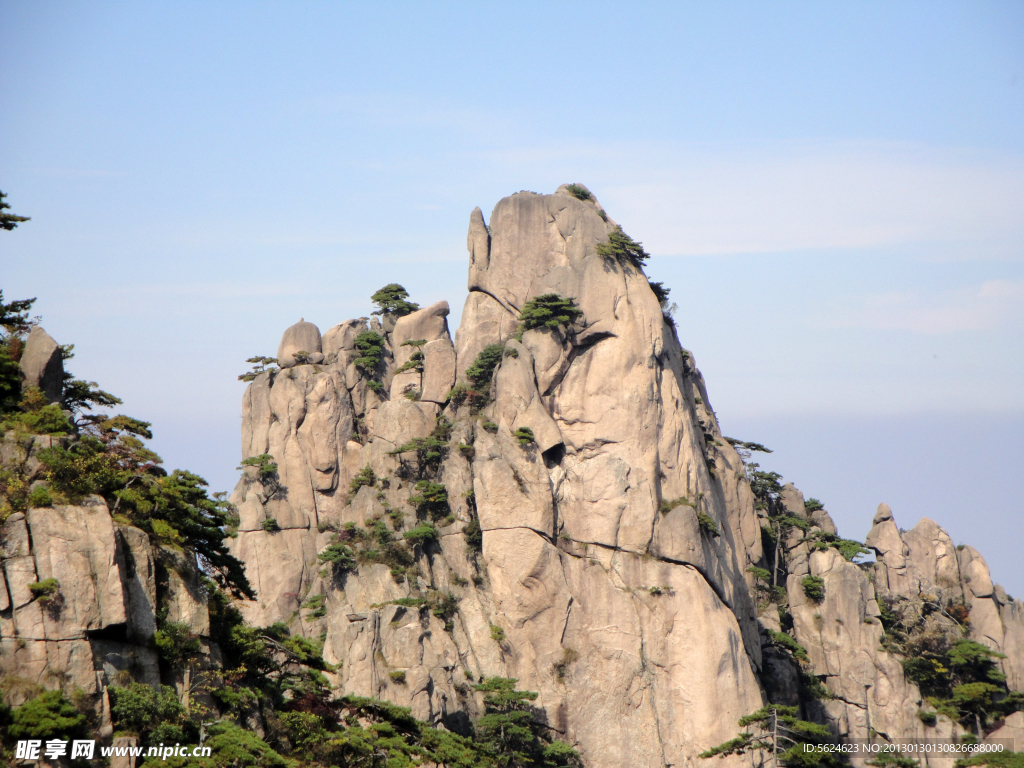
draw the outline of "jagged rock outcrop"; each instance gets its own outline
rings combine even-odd
[[[1024,605],[994,584],[984,559],[927,518],[902,531],[888,506],[880,504],[866,541],[876,561],[855,563],[859,544],[840,538],[828,511],[792,486],[743,462],[758,445],[723,438],[702,377],[636,259],[599,252],[617,227],[586,189],[575,185],[545,196],[525,191],[499,201],[487,224],[479,207],[469,216],[469,294],[453,344],[445,301],[405,314],[347,320],[323,332],[303,319],[283,332],[276,368],[254,377],[243,398],[242,476],[232,496],[239,522],[229,548],[244,564],[257,598],[236,603],[251,625],[281,624],[323,646],[324,668],[338,692],[375,697],[410,707],[415,717],[464,732],[484,707],[472,684],[488,676],[515,677],[519,688],[538,692],[536,717],[580,751],[588,767],[703,765],[697,754],[736,735],[736,720],[770,702],[794,705],[842,738],[958,737],[971,729],[931,711],[903,658],[913,630],[946,648],[967,636],[995,651],[1009,691],[1024,691]],[[23,511],[0,520],[0,667],[11,704],[34,686],[79,692],[94,709],[102,739],[112,735],[108,689],[129,680],[173,685],[184,702],[197,690],[205,707],[220,708],[205,692],[215,682],[221,651],[211,639],[211,610],[223,629],[226,608],[208,595],[193,555],[156,543],[93,495],[74,505],[24,506],[41,483],[40,450],[69,445],[74,438],[33,436],[12,428],[0,439],[0,467],[17,481]],[[60,346],[36,327],[20,360],[25,380],[59,401],[63,372]],[[580,317],[556,327],[524,328],[520,314],[546,293],[573,300]],[[195,663],[174,665],[156,655],[158,619],[203,642]],[[1024,738],[1024,720],[1019,712],[989,723],[989,738]],[[242,713],[248,728],[266,736],[273,720],[255,707]],[[951,768],[951,759],[929,758],[931,768]]]
[[[913,601],[925,601],[939,605],[962,604],[969,612],[969,637],[1006,656],[997,661],[1010,690],[1024,691],[1024,602],[1009,597],[1001,586],[993,584],[987,564],[978,551],[967,545],[955,546],[948,533],[929,518],[923,518],[910,531],[902,531],[897,527],[891,511],[886,505],[881,505],[865,543],[876,552],[877,560],[874,566],[875,582],[881,594]]]
[[[339,681],[345,690],[410,704],[417,716],[436,720],[474,711],[465,681],[492,675],[511,675],[540,696],[550,724],[580,746],[593,765],[675,763],[730,736],[736,719],[763,701],[757,678],[761,647],[744,568],[761,543],[749,493],[741,496],[742,463],[719,434],[701,382],[639,267],[595,253],[613,227],[595,201],[579,201],[563,188],[551,196],[520,193],[497,204],[489,233],[478,210],[470,217],[471,289],[455,349],[451,346],[444,302],[400,318],[388,332],[379,394],[366,386],[372,378],[353,366],[352,339],[367,326],[352,320],[324,334],[324,363],[261,376],[247,390],[244,407],[243,458],[270,453],[279,467],[274,489],[249,468],[234,496],[242,518],[234,553],[246,562],[261,599],[245,609],[256,623],[293,620],[309,595],[324,594],[328,615],[317,623],[295,622],[311,635],[327,628],[325,658],[346,662]],[[365,565],[337,580],[320,574],[315,555],[332,539],[330,529],[379,520],[397,536],[411,525],[409,459],[388,455],[407,441],[430,435],[455,380],[484,346],[503,341],[509,351],[494,376],[493,401],[479,417],[449,404],[442,415],[453,423],[449,445],[472,445],[472,460],[451,449],[439,469],[455,520],[441,527],[437,546],[418,556],[419,576],[396,579],[385,565]],[[584,315],[581,324],[565,332],[528,331],[516,342],[517,317],[527,300],[546,292],[574,298]],[[400,598],[452,591],[459,607],[449,626],[392,603]],[[348,483],[364,465],[389,481],[385,489],[362,488],[349,500]],[[483,545],[479,554],[468,549],[462,529],[479,519]],[[424,340],[421,370],[394,373],[412,358],[417,340]],[[716,520],[720,536],[703,535],[697,524],[698,510]],[[522,426],[531,429],[537,442],[525,450],[511,434]],[[704,689],[717,691],[715,709],[703,703]],[[402,687],[388,679],[396,668],[406,672]],[[387,510],[402,510],[410,519],[396,523]],[[488,418],[499,426],[494,434],[479,427]],[[682,500],[659,512],[663,499]],[[281,531],[262,529],[272,517]],[[419,402],[401,395],[419,391]]]
[[[828,543],[838,537],[832,518],[789,485],[780,488],[779,513],[799,521],[766,551],[773,520],[755,498],[743,459],[720,431],[702,378],[638,264],[597,253],[616,227],[596,200],[562,186],[551,196],[522,192],[499,201],[487,225],[479,208],[471,213],[468,238],[470,290],[453,346],[444,301],[399,318],[345,320],[322,335],[322,361],[287,361],[285,370],[262,374],[248,387],[243,404],[243,459],[271,454],[277,474],[248,467],[234,494],[242,522],[233,547],[260,596],[242,609],[257,625],[281,621],[310,637],[324,637],[324,659],[343,665],[332,680],[345,692],[380,697],[411,707],[415,716],[458,729],[481,709],[471,682],[490,675],[516,677],[520,687],[540,692],[537,703],[551,728],[579,749],[589,767],[697,764],[696,754],[735,735],[736,721],[768,700],[798,704],[843,737],[936,735],[956,731],[946,720],[927,730],[918,715],[923,699],[896,656],[883,648],[878,598],[891,593],[915,597],[928,590],[971,603],[971,634],[1001,652],[1010,687],[1019,689],[1024,635],[1021,606],[992,584],[983,560],[969,547],[958,551],[930,520],[902,535],[883,506],[868,540],[879,562],[855,565]],[[518,317],[531,299],[553,293],[573,300],[582,314],[569,328],[523,330]],[[484,348],[497,343],[504,351],[483,394],[466,374]],[[756,581],[757,569],[777,560],[785,552],[781,594]],[[354,340],[369,330],[381,336],[380,362],[373,367]],[[799,665],[779,639],[783,614],[794,641],[806,648],[807,661]],[[345,548],[356,562],[337,567],[317,558],[331,546]],[[422,496],[443,485],[447,506],[436,514]],[[824,585],[820,603],[806,596],[802,582],[808,576]],[[294,349],[294,327],[286,332],[281,349]]]
[[[0,674],[9,682],[8,703],[20,704],[34,685],[81,696],[94,708],[101,738],[112,734],[107,688],[132,678],[155,686],[161,683],[160,661],[151,643],[157,624],[158,590],[162,591],[168,621],[185,621],[196,635],[209,636],[209,620],[195,560],[151,543],[144,530],[115,523],[102,497],[89,495],[80,505],[33,508],[8,516],[0,525]],[[5,468],[20,470],[31,483],[39,473],[38,453],[66,438],[23,436],[11,431],[0,441],[0,460]]]

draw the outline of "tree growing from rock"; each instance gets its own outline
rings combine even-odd
[[[539,696],[536,692],[515,690],[516,678],[490,677],[473,687],[484,694],[485,713],[476,724],[478,736],[493,752],[496,758],[495,764],[504,768],[555,768],[561,766],[581,766],[580,756],[568,743],[549,739],[549,729],[537,720],[534,708],[529,704]]]
[[[419,304],[407,301],[409,295],[405,288],[399,284],[393,283],[385,286],[377,291],[371,296],[371,300],[378,308],[371,313],[375,315],[389,314],[400,317],[410,314],[419,309]]]
[[[638,268],[645,266],[646,262],[650,255],[643,248],[641,243],[634,240],[623,231],[621,226],[617,226],[609,235],[609,242],[597,245],[597,254],[608,259],[617,261],[623,264],[629,264]]]
[[[832,741],[831,733],[826,726],[798,719],[798,707],[770,704],[740,719],[738,723],[741,728],[755,727],[741,732],[734,738],[700,754],[700,758],[723,757],[731,755],[758,754],[757,766],[763,766],[768,760],[772,766],[782,765],[791,768],[810,766],[832,767],[840,765],[829,752],[805,751],[805,745],[813,746],[826,744]]]
[[[541,295],[527,301],[522,310],[519,319],[523,331],[538,329],[556,330],[560,328],[567,328],[577,321],[582,312],[576,305],[574,299],[561,296],[551,293]]]

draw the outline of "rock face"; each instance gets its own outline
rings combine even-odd
[[[57,342],[40,327],[36,326],[30,331],[20,362],[25,387],[39,387],[50,402],[58,402],[62,399],[63,383],[63,356]]]
[[[210,635],[205,596],[199,588],[200,576],[193,561],[174,551],[152,545],[147,534],[137,528],[115,524],[103,499],[91,495],[80,505],[37,508],[10,515],[0,526],[0,673],[46,688],[62,687],[69,694],[80,690],[94,709],[101,735],[111,735],[107,687],[124,682],[123,674],[155,686],[161,683],[159,661],[151,642],[156,629],[159,588],[163,593],[168,621],[186,621],[195,634]],[[31,481],[38,466],[37,453],[61,439],[37,436],[21,437],[9,431],[0,444],[0,460],[7,467],[28,468],[26,474]],[[9,703],[21,704],[16,687]]]
[[[315,325],[301,320],[286,330],[279,346],[277,359],[280,366],[284,368],[295,365],[297,361],[296,354],[304,354],[309,362],[317,363],[322,361],[322,345],[320,331]]]
[[[400,317],[346,320],[324,332],[302,320],[284,332],[277,355],[281,368],[255,377],[243,399],[242,459],[251,459],[232,496],[240,521],[231,549],[244,563],[258,599],[237,604],[254,626],[285,622],[293,633],[320,641],[338,692],[376,697],[410,707],[415,717],[459,731],[483,710],[472,684],[491,675],[518,679],[517,687],[538,692],[536,717],[580,751],[589,768],[702,765],[698,753],[736,736],[738,719],[769,702],[793,705],[843,738],[959,737],[965,728],[945,717],[920,718],[928,706],[886,633],[895,615],[919,623],[940,640],[969,637],[995,651],[1009,690],[1024,691],[1024,605],[993,583],[984,559],[927,518],[903,532],[883,503],[866,540],[876,562],[852,563],[828,513],[789,484],[768,491],[730,439],[722,437],[703,379],[639,265],[598,251],[616,227],[593,196],[564,186],[550,196],[523,192],[499,201],[487,226],[479,207],[469,217],[469,297],[453,344],[445,301]],[[103,739],[112,735],[108,688],[130,678],[183,691],[215,685],[218,648],[210,640],[210,612],[195,559],[152,543],[144,530],[119,524],[99,496],[76,505],[29,509],[0,521],[0,673],[44,687],[81,691],[95,711]],[[59,400],[62,369],[59,346],[39,328],[33,330],[21,362],[26,381]],[[31,486],[40,478],[39,452],[68,438],[20,435],[11,429],[0,439],[0,465]],[[163,675],[154,646],[158,617],[204,639],[200,662]],[[531,299],[552,293],[575,302],[581,316],[568,327],[525,329],[518,318]],[[1024,719],[1017,712],[994,724],[989,738],[1024,738]],[[489,357],[495,366],[489,381],[466,371]],[[951,768],[952,760],[928,759],[931,768]]]
[[[918,715],[923,699],[896,656],[883,649],[878,599],[894,594],[917,600],[926,592],[971,602],[971,634],[1007,656],[1000,662],[1012,689],[1022,689],[1024,609],[991,583],[984,561],[970,548],[957,549],[931,520],[902,535],[883,506],[867,541],[879,561],[857,566],[827,544],[837,532],[826,510],[809,507],[793,485],[780,489],[779,509],[799,522],[775,546],[786,551],[781,587],[789,607],[787,630],[808,656],[801,665],[780,644],[778,598],[749,569],[777,557],[763,547],[773,519],[756,502],[742,458],[720,431],[704,383],[639,265],[597,253],[615,227],[594,197],[582,201],[563,186],[550,196],[522,192],[499,201],[487,225],[479,208],[471,213],[468,238],[470,290],[453,346],[445,301],[385,323],[349,320],[324,333],[304,328],[323,360],[295,360],[301,324],[286,331],[279,356],[285,369],[253,380],[243,399],[243,458],[271,455],[277,474],[248,467],[233,496],[242,516],[234,547],[260,597],[242,608],[254,624],[282,621],[309,637],[325,637],[325,659],[344,664],[333,680],[344,692],[383,698],[412,708],[415,716],[459,730],[481,707],[469,684],[485,676],[516,677],[519,687],[539,692],[540,715],[554,731],[579,749],[589,767],[698,764],[697,754],[736,735],[736,721],[769,701],[802,704],[805,713],[847,737],[937,735],[956,731],[946,720],[927,730]],[[582,315],[570,328],[523,330],[518,317],[531,298],[552,293],[574,300]],[[489,385],[469,381],[465,373],[486,346],[503,347]],[[380,364],[356,363],[355,337],[369,329],[382,337]],[[357,565],[340,569],[317,559],[331,543],[348,547]],[[429,484],[442,485],[448,500],[436,510],[422,496]],[[808,598],[802,584],[808,576],[824,585],[820,603]],[[430,523],[425,543],[404,536]]]

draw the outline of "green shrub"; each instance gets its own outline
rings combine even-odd
[[[597,254],[606,258],[616,260],[622,263],[627,263],[637,267],[643,267],[649,257],[648,253],[643,250],[642,244],[634,240],[624,233],[621,226],[617,226],[610,234],[608,243],[597,245]]]
[[[278,465],[273,461],[273,457],[269,454],[261,454],[261,455],[250,457],[243,460],[237,469],[242,469],[246,467],[256,467],[262,483],[275,477],[278,470]]]
[[[21,339],[9,339],[0,339],[0,414],[10,413],[16,410],[21,397],[21,370],[15,355],[20,354]],[[4,316],[2,298],[2,293],[0,293],[0,317]],[[17,351],[11,348],[16,347]]]
[[[176,549],[181,550],[184,542],[183,538],[178,530],[164,520],[158,519],[153,519],[150,523],[150,535],[152,540],[156,543]]]
[[[405,398],[411,401],[416,402],[421,399],[422,392],[418,389],[413,387],[407,389],[402,393]]]
[[[550,729],[535,719],[531,703],[539,697],[536,692],[515,690],[516,679],[491,677],[474,686],[475,690],[484,694],[484,714],[476,723],[476,738],[497,757],[496,764],[504,766],[535,766],[547,768],[557,766],[575,766],[580,764],[580,756],[568,745],[563,742],[550,740]]]
[[[66,699],[61,691],[45,691],[12,711],[10,723],[7,727],[7,737],[12,740],[35,739],[45,740],[58,738],[66,740],[86,735],[87,719],[71,702]]]
[[[359,334],[354,341],[355,348],[361,355],[353,361],[356,367],[368,374],[372,374],[379,367],[385,344],[385,338],[373,331],[364,331]]]
[[[773,643],[777,646],[785,649],[789,651],[797,661],[806,662],[808,659],[806,649],[787,633],[779,632],[767,629]]]
[[[366,386],[378,395],[381,395],[385,390],[384,386],[381,382],[374,380],[368,380]]]
[[[324,551],[318,554],[318,561],[323,564],[329,564],[334,567],[335,572],[352,571],[356,569],[357,565],[355,557],[351,549],[347,546],[341,543],[334,543],[326,547]]]
[[[472,550],[478,552],[482,550],[482,544],[483,540],[482,529],[478,518],[474,517],[463,529],[463,533],[467,546]]]
[[[488,389],[494,370],[502,359],[504,344],[491,344],[484,347],[470,366],[466,370],[466,376],[478,389]]]
[[[459,382],[448,392],[447,399],[456,409],[460,407],[466,399],[468,394],[474,390],[465,382]]]
[[[322,593],[311,597],[302,603],[302,607],[309,609],[310,613],[306,616],[307,620],[313,620],[325,617],[327,612],[326,605],[326,597]]]
[[[567,185],[566,190],[574,197],[582,201],[594,200],[593,195],[583,186],[576,183]]]
[[[751,566],[745,569],[757,579],[767,583],[771,581],[771,574],[768,570],[755,566]]]
[[[512,435],[518,440],[520,447],[524,448],[532,443],[535,443],[535,435],[529,427],[520,427]]]
[[[679,498],[669,500],[665,499],[662,500],[659,505],[659,510],[662,514],[666,514],[672,510],[679,506],[695,506],[685,497],[677,497]]]
[[[29,583],[27,587],[37,601],[44,604],[52,600],[59,593],[60,587],[59,581],[56,578],[50,577],[39,582]]]
[[[399,456],[406,453],[415,453],[419,473],[422,474],[429,470],[436,470],[447,452],[448,442],[433,436],[417,437],[387,453],[391,456]]]
[[[389,677],[394,683],[402,685],[406,684],[406,672],[403,670],[392,670],[388,672]]]
[[[494,624],[490,624],[490,633],[491,639],[500,645],[504,644],[506,640],[506,635],[504,629]]]
[[[424,523],[410,530],[403,533],[403,538],[413,545],[425,545],[430,542],[437,540],[438,536],[437,530],[432,524]]]
[[[176,470],[168,474],[160,466],[160,457],[146,448],[139,438],[152,438],[148,423],[120,415],[108,419],[90,418],[84,434],[68,446],[58,445],[41,450],[38,455],[52,494],[60,494],[74,504],[89,494],[103,495],[111,509],[116,509],[118,517],[153,534],[153,521],[162,520],[181,534],[182,546],[197,557],[203,570],[237,595],[255,596],[244,574],[244,566],[230,552],[225,541],[225,528],[231,525],[235,514],[233,506],[222,497],[209,496],[205,479],[186,471]]]
[[[52,507],[54,502],[49,490],[46,486],[40,485],[31,490],[28,496],[28,506],[33,508]]]
[[[933,711],[919,710],[917,715],[923,724],[929,727],[934,727],[937,722],[937,713]]]
[[[186,712],[171,686],[161,686],[160,693],[147,684],[132,681],[123,687],[111,686],[108,690],[111,701],[111,716],[119,731],[132,733],[141,736],[151,731],[164,721],[175,722],[182,718]]]
[[[291,768],[292,762],[284,758],[254,733],[228,721],[218,721],[207,729],[207,739],[204,745],[211,748],[213,757],[203,758],[171,758],[165,761],[171,767],[210,768],[228,766],[235,768]]]
[[[667,305],[671,288],[666,288],[662,282],[649,282],[649,284],[663,310]]]
[[[194,657],[200,652],[202,646],[199,636],[191,633],[189,626],[182,622],[164,622],[154,634],[154,644],[159,655],[172,666],[177,666]]]
[[[31,411],[11,414],[0,423],[0,431],[13,430],[28,434],[60,436],[64,436],[72,433],[74,429],[62,411],[59,405],[53,404],[48,404]]]
[[[448,515],[451,510],[446,485],[425,480],[417,481],[414,487],[417,493],[411,496],[409,501],[416,509],[418,514],[436,521]]]
[[[990,752],[979,753],[967,758],[962,758],[956,761],[955,768],[968,768],[972,766],[988,766],[992,768],[1024,768],[1024,751],[1005,751],[996,753]]]
[[[273,533],[281,530],[275,518],[266,518],[261,524],[262,529],[267,532]]]
[[[490,420],[486,420],[481,423],[481,427],[486,431],[490,433],[496,433],[498,429],[498,424]]]
[[[825,593],[824,578],[809,575],[801,578],[801,585],[806,596],[815,603],[821,603],[824,599]]]
[[[571,648],[564,648],[562,658],[553,665],[552,671],[554,672],[556,679],[560,682],[564,681],[570,667],[579,657],[578,652]]]
[[[251,382],[263,373],[276,373],[279,369],[275,367],[278,361],[274,358],[263,356],[254,356],[245,361],[253,364],[253,368],[249,371],[238,376],[238,380],[247,382]]]
[[[422,373],[424,368],[424,356],[423,351],[415,350],[406,362],[395,371],[396,375],[409,370],[413,370]]]
[[[521,330],[545,329],[556,330],[561,327],[569,327],[578,319],[582,312],[576,305],[572,298],[565,298],[553,293],[538,296],[526,302],[519,317]]]
[[[370,465],[366,465],[354,476],[350,482],[350,494],[355,495],[361,487],[375,487],[377,482],[376,474]]]
[[[460,454],[465,458],[471,462],[475,456],[475,449],[472,445],[468,445],[463,443],[459,443],[457,447]]]
[[[432,591],[428,594],[427,603],[433,615],[444,622],[446,631],[452,631],[453,627],[452,618],[458,611],[459,598],[450,592],[446,594],[436,591]]]
[[[823,503],[817,499],[812,497],[805,500],[804,505],[806,513],[810,515],[815,512],[824,509]]]
[[[390,314],[400,317],[407,315],[419,309],[419,304],[406,301],[409,295],[404,287],[396,283],[392,283],[378,290],[371,296],[371,300],[378,308],[370,314],[377,315]]]
[[[699,511],[697,514],[698,525],[702,533],[715,537],[719,537],[720,533],[717,525],[713,518],[703,511]]]

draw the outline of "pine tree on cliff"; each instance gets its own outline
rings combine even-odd
[[[8,196],[4,193],[0,191],[0,228],[10,231],[16,228],[18,224],[30,220],[30,217],[25,217],[3,212],[10,209],[10,205],[3,201]]]
[[[765,765],[766,761],[774,768],[781,764],[787,768],[796,768],[800,766],[819,766],[826,768],[839,765],[830,752],[818,751],[815,747],[832,742],[832,734],[826,726],[802,720],[797,717],[799,711],[797,707],[769,704],[755,712],[740,719],[738,723],[741,728],[756,726],[754,730],[741,732],[734,738],[700,754],[701,758],[721,757],[755,753],[759,755],[758,766]]]

